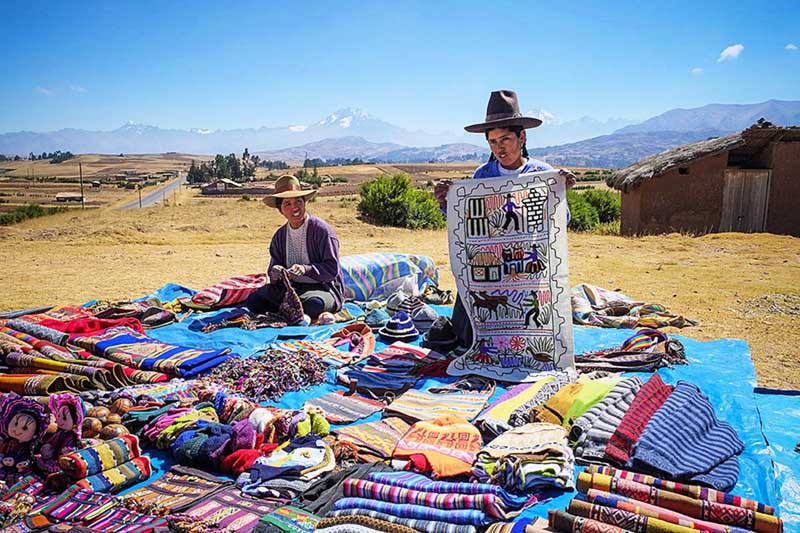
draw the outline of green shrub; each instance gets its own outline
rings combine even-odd
[[[620,218],[621,210],[621,199],[620,194],[614,191],[597,189],[591,189],[582,194],[583,198],[596,210],[600,223],[605,223],[612,222]]]
[[[10,225],[18,223],[28,219],[49,215],[65,211],[67,208],[57,207],[44,208],[38,204],[27,204],[23,206],[20,206],[9,212],[0,215],[0,225]]]
[[[571,215],[571,217],[568,228],[577,231],[589,231],[599,224],[599,217],[597,212],[593,206],[585,199],[583,195],[571,190],[567,190],[567,199]]]
[[[251,201],[253,198],[248,194],[243,194],[240,199],[239,201]]]
[[[368,221],[375,224],[416,229],[424,228],[437,229],[445,227],[446,223],[437,202],[431,193],[414,188],[408,175],[401,173],[390,176],[383,175],[362,184],[359,191],[360,199],[358,206],[359,213]]]

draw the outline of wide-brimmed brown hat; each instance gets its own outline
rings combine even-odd
[[[265,196],[262,202],[271,207],[277,207],[276,199],[283,198],[288,198],[303,197],[306,201],[310,201],[316,194],[317,190],[304,190],[297,178],[291,175],[282,175],[275,181],[273,194]]]
[[[481,123],[469,125],[464,128],[467,132],[482,133],[495,128],[507,128],[513,126],[521,126],[526,129],[530,128],[534,128],[541,125],[542,121],[537,118],[523,116],[520,112],[517,95],[514,91],[508,90],[492,91],[488,102],[485,121]]]

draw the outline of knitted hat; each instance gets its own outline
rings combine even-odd
[[[383,340],[391,343],[397,341],[409,342],[418,339],[419,333],[410,317],[403,311],[398,311],[389,321],[384,327],[379,330],[379,334]]]
[[[398,311],[405,311],[408,315],[413,315],[414,311],[426,305],[418,298],[414,296],[411,296],[402,301],[398,307]]]
[[[369,327],[374,328],[380,328],[386,325],[390,318],[390,316],[385,310],[381,309],[375,309],[366,314],[364,321]]]
[[[411,317],[416,328],[422,333],[428,332],[434,322],[439,316],[437,312],[431,307],[425,304],[423,305],[412,312]]]
[[[390,315],[394,315],[399,309],[400,304],[404,301],[409,297],[407,294],[402,291],[397,291],[388,298],[386,306],[386,310]]]
[[[454,349],[459,345],[459,340],[455,333],[451,318],[446,316],[440,316],[434,320],[429,330],[424,336],[422,343],[422,347],[445,351],[449,351]]]

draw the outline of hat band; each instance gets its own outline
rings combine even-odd
[[[505,119],[522,118],[522,114],[518,112],[514,113],[505,113],[487,114],[485,121],[488,122]]]

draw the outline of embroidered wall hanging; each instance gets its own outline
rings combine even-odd
[[[519,382],[540,379],[541,373],[574,368],[574,356],[566,238],[567,208],[565,184],[556,170],[502,178],[462,180],[453,184],[448,193],[448,232],[451,264],[458,290],[473,327],[473,345],[468,352],[451,363],[447,372],[452,375],[478,374],[502,381]]]

